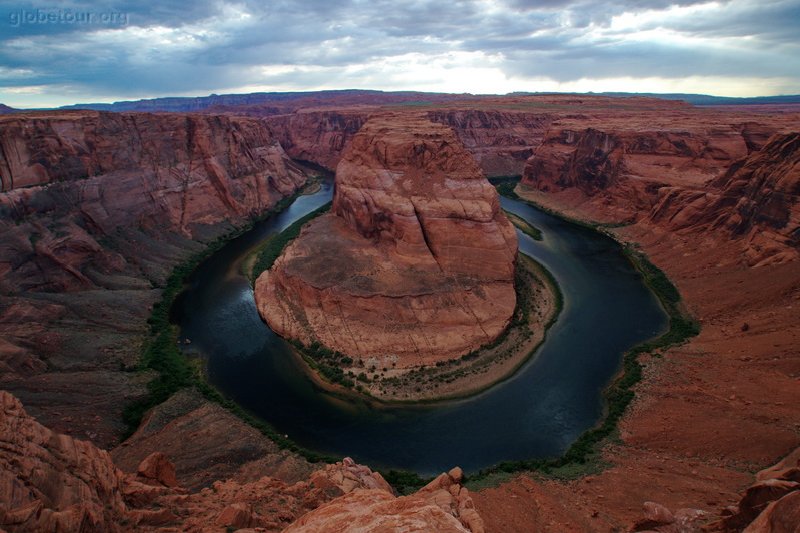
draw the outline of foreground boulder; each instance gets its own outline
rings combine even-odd
[[[357,531],[364,533],[394,531],[434,531],[442,533],[484,533],[484,525],[474,506],[468,490],[460,485],[462,478],[461,469],[455,468],[446,474],[442,474],[413,495],[396,497],[383,488],[355,490],[305,515],[284,531],[288,533],[331,533]]]
[[[27,416],[18,400],[6,392],[0,390],[0,528],[12,531],[108,531],[117,529],[114,525],[127,512],[121,489],[122,473],[115,468],[108,453],[98,449],[90,443],[54,433]]]
[[[777,464],[761,471],[756,476],[756,481],[746,490],[737,506],[728,510],[727,516],[717,523],[721,530],[728,532],[736,532],[744,530],[750,533],[800,533],[800,449],[797,449]]]
[[[370,119],[352,140],[337,168],[336,188],[331,212],[312,221],[269,270],[260,276],[256,284],[256,299],[261,315],[278,334],[309,344],[316,342],[358,359],[367,366],[407,368],[458,357],[496,339],[508,324],[515,307],[514,274],[517,243],[514,229],[501,210],[497,194],[451,129],[420,117],[387,115]]]

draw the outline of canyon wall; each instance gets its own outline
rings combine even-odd
[[[701,326],[700,334],[683,344],[640,356],[642,376],[633,405],[620,424],[620,440],[606,444],[600,455],[611,466],[572,481],[541,481],[525,476],[479,493],[475,502],[491,530],[535,530],[556,523],[581,531],[628,530],[635,521],[634,531],[741,531],[760,513],[747,531],[780,531],[798,515],[798,500],[791,468],[756,484],[740,467],[756,472],[798,447],[796,404],[800,401],[797,306],[800,299],[800,264],[796,237],[798,224],[797,113],[753,116],[742,112],[690,110],[679,113],[608,115],[605,121],[561,120],[529,162],[523,182],[516,190],[522,197],[579,220],[606,223],[605,231],[647,255],[681,291],[682,304]]]
[[[767,133],[776,130],[753,122],[701,130],[691,124],[684,130],[662,131],[603,130],[592,128],[582,130],[560,129],[552,132],[526,163],[521,184],[526,189],[561,197],[568,206],[591,205],[592,217],[611,222],[635,222],[644,218],[671,231],[699,231],[742,240],[749,264],[788,260],[797,255],[798,207],[797,133],[784,133],[770,138]]]
[[[265,118],[265,121],[288,154],[293,158],[311,162],[332,171],[336,168],[345,147],[370,116],[368,111],[357,109],[353,110],[307,111],[301,110],[294,113]]]
[[[549,131],[545,140],[528,160],[523,171],[522,184],[544,192],[557,192],[572,189],[586,197],[604,198],[625,217],[636,217],[652,207],[661,188],[670,186],[683,187],[702,187],[704,183],[719,176],[732,162],[748,154],[749,148],[745,137],[733,127],[710,129],[637,130],[604,128],[600,125],[583,129],[559,127]]]
[[[541,143],[553,119],[553,115],[548,113],[515,112],[507,110],[453,109],[432,111],[426,113],[430,120],[451,127],[469,152],[473,155],[483,171],[489,177],[522,175],[526,160]]]
[[[451,127],[468,152],[472,154],[487,177],[521,175],[526,161],[542,141],[553,116],[547,113],[516,112],[509,110],[488,110],[468,108],[432,110],[425,114],[430,121]],[[330,170],[335,169],[348,143],[371,115],[382,112],[379,108],[357,108],[330,110],[299,110],[294,113],[268,117],[264,119],[289,155],[293,158],[312,162]]]
[[[748,263],[755,265],[789,261],[798,258],[800,243],[800,133],[776,134],[759,150],[733,163],[723,175],[711,181],[705,190],[684,190],[677,188],[665,188],[659,191],[658,201],[650,213],[649,219],[674,231],[691,231],[726,234],[732,239],[743,239]]]
[[[142,391],[148,377],[124,371],[136,367],[149,311],[172,268],[209,242],[264,212],[305,183],[305,175],[296,167],[261,120],[197,115],[165,115],[80,112],[8,114],[0,118],[0,233],[0,290],[4,295],[0,304],[0,385],[20,396],[43,421],[60,430],[78,432],[105,446],[115,442],[122,430],[121,410]]]
[[[272,328],[281,335],[309,344],[316,341],[372,365],[406,368],[457,357],[495,339],[507,325],[515,308],[514,268],[517,246],[515,231],[502,212],[495,191],[450,128],[432,123],[420,116],[394,114],[375,117],[366,123],[352,140],[338,166],[332,212],[311,222],[256,284],[256,297],[260,313]]]

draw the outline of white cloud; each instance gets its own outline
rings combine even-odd
[[[41,87],[37,105],[55,105],[70,96],[79,101],[104,101],[170,95],[189,95],[256,90],[308,90],[330,88],[412,89],[447,92],[472,92],[620,90],[658,92],[698,92],[725,95],[800,93],[800,43],[796,38],[800,9],[795,0],[718,0],[652,0],[592,2],[585,0],[469,0],[447,3],[430,0],[409,0],[401,9],[388,0],[332,2],[276,2],[201,0],[189,6],[175,0],[148,0],[130,8],[121,0],[109,0],[109,6],[129,13],[130,24],[120,27],[21,26],[0,36],[0,71],[6,90],[0,92],[0,101],[16,106],[31,100],[23,87]]]

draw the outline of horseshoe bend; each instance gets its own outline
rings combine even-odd
[[[701,106],[652,98],[581,95],[488,96],[349,92],[139,102],[137,109],[21,111],[0,107],[0,515],[3,531],[528,531],[795,532],[799,523],[800,325],[800,113],[796,104]],[[386,429],[383,446],[415,466],[436,455],[437,471],[393,472],[391,458],[362,462],[363,440]],[[500,448],[500,465],[471,469],[451,459],[485,454]],[[263,272],[252,271],[262,253],[281,238],[288,240]],[[536,457],[519,450],[524,438],[558,443]],[[330,209],[291,231],[281,232],[331,199]],[[300,447],[304,429],[323,436],[314,450]],[[565,300],[543,266],[554,266]],[[654,330],[650,312],[668,324]]]
[[[332,210],[309,223],[278,259],[254,284],[258,310],[273,330],[308,347],[316,343],[339,355],[349,376],[366,375],[363,386],[374,394],[407,399],[421,394],[386,393],[384,385],[368,382],[398,379],[410,371],[445,364],[470,353],[474,355],[506,332],[516,309],[515,276],[517,241],[515,230],[501,210],[497,193],[451,128],[418,115],[398,114],[372,117],[355,135],[337,165]],[[486,386],[486,379],[498,379],[486,370],[484,379],[472,376],[471,388]],[[536,289],[537,296],[547,291],[540,280]],[[458,384],[443,389],[463,394]],[[546,295],[546,305],[551,307],[551,295]],[[431,390],[421,395],[430,398]]]

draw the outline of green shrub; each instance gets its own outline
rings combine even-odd
[[[328,203],[299,219],[293,223],[280,233],[269,240],[266,246],[259,252],[254,265],[251,280],[255,280],[259,275],[270,268],[281,254],[285,247],[299,235],[302,228],[305,224],[329,210],[331,204]]]

